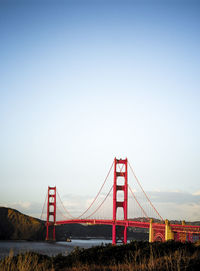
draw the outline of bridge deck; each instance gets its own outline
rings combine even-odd
[[[129,220],[115,220],[117,221],[112,220],[92,219],[72,219],[70,220],[66,220],[56,221],[55,225],[72,224],[81,224],[100,225],[110,225],[123,226],[141,228],[149,228],[150,223],[148,222],[144,222]],[[171,224],[170,226],[174,232],[187,232],[200,234],[200,226],[187,225],[183,225]],[[153,223],[153,228],[159,230],[157,229],[164,230],[165,228],[165,224],[157,223]]]
[[[54,225],[71,224],[78,224],[76,223],[83,224],[100,225],[110,225],[125,226],[130,227],[145,228],[149,228],[149,222],[144,222],[128,220],[115,220],[117,221],[112,220],[108,220],[92,219],[71,219],[73,220],[68,220],[56,221],[56,224]],[[156,226],[157,224],[155,223],[154,225]],[[163,224],[159,224],[157,225],[161,225]],[[163,225],[164,227],[164,224]]]

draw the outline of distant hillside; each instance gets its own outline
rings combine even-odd
[[[67,224],[65,225],[57,226],[56,231],[56,239],[59,240],[66,240],[69,236],[73,239],[80,238],[87,238],[112,239],[112,226],[106,225],[92,225],[72,224]],[[128,228],[127,235],[128,239],[131,240],[148,240],[148,230],[144,229],[140,229]]]
[[[45,240],[46,232],[45,222],[40,220],[23,214],[16,210],[10,208],[0,207],[0,240]],[[93,225],[71,224],[65,224],[67,225],[56,226],[56,240],[65,240],[69,237],[74,238],[105,238],[109,239],[112,238],[112,227],[107,225]],[[139,240],[148,240],[148,229],[128,228],[128,239]],[[194,222],[190,222],[189,224],[194,225],[200,225],[199,221]],[[132,220],[145,221],[143,217]],[[172,225],[174,223],[181,223],[181,221],[171,221]],[[157,223],[161,221],[153,220]]]
[[[41,221],[38,219],[25,215],[16,210],[10,208],[0,207],[0,240],[44,240],[45,236],[45,223]]]
[[[10,208],[0,207],[0,240],[45,240],[46,232],[45,222],[40,220],[23,214],[16,210]],[[56,240],[65,240],[69,237],[76,238],[105,238],[109,239],[112,238],[112,227],[107,225],[93,225],[71,224],[65,224],[67,225],[56,226]],[[129,228],[128,233],[128,238],[136,240],[148,240],[148,234],[145,229],[139,229],[141,230]]]

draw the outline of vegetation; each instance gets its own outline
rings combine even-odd
[[[97,246],[89,249],[83,249],[75,248],[73,252],[67,256],[58,255],[55,257],[50,257],[33,253],[27,253],[23,255],[19,255],[15,257],[11,254],[0,262],[0,271],[6,270],[27,271],[31,270],[42,271],[46,270],[55,271],[59,270],[66,271],[118,271],[126,271],[130,270],[139,271],[144,271],[148,270],[155,271],[174,271],[181,270],[190,271],[199,270],[200,262],[200,246],[189,243],[185,244],[177,242],[169,241],[171,242],[161,243],[135,242],[125,245],[118,246],[106,245]]]
[[[52,261],[50,257],[42,255],[35,253],[28,252],[24,254],[20,254],[17,256],[13,256],[13,252],[11,251],[9,256],[4,259],[0,261],[0,271],[26,271],[45,271],[47,270],[52,271],[56,270],[52,267]]]

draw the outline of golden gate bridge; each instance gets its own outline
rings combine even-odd
[[[112,245],[120,242],[127,244],[127,228],[129,227],[149,229],[149,242],[160,241],[164,242],[165,241],[172,240],[185,242],[186,241],[193,242],[200,239],[200,226],[187,225],[183,220],[181,224],[171,224],[168,220],[164,220],[144,190],[141,184],[127,158],[125,159],[119,159],[115,158],[101,187],[97,194],[86,209],[82,214],[75,216],[70,213],[68,208],[63,203],[55,187],[49,187],[43,208],[41,218],[44,214],[44,210],[47,209],[46,220],[46,240],[56,240],[55,236],[56,226],[66,224],[71,224],[110,225],[112,228]],[[137,185],[140,190],[140,194],[136,193],[136,190],[132,189],[130,184],[128,184],[128,168]],[[113,182],[107,193],[102,193],[111,174],[113,168],[114,173]],[[105,212],[99,217],[98,212],[103,209],[106,209],[106,212],[111,211],[110,217],[105,218]],[[136,210],[140,210],[140,216],[136,217]],[[132,214],[130,214],[130,211],[134,213],[134,219]],[[146,202],[144,205],[144,198]],[[58,218],[60,214],[61,218]]]

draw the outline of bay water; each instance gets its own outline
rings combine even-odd
[[[9,255],[9,253],[13,253],[15,255],[26,252],[31,251],[50,256],[55,256],[59,254],[66,255],[68,255],[75,247],[84,248],[88,248],[99,245],[104,244],[112,243],[112,240],[96,239],[89,239],[85,240],[81,239],[72,239],[72,241],[70,242],[45,242],[33,241],[35,242],[29,241],[0,241],[0,259],[4,258],[4,257]]]

